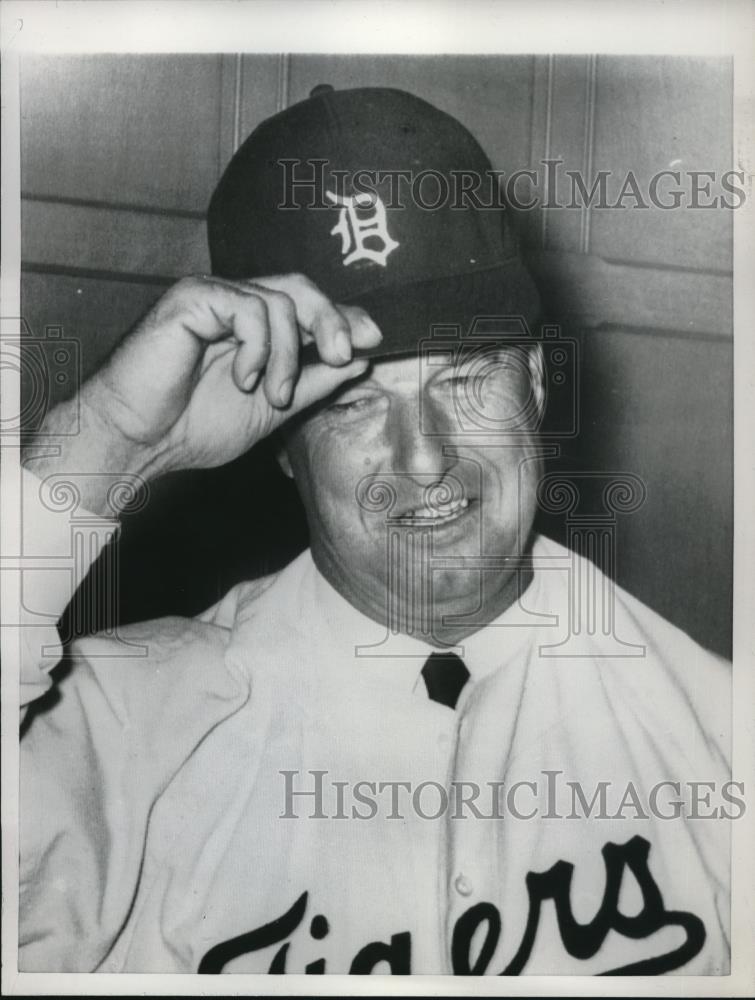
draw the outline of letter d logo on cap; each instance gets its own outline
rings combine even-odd
[[[342,198],[329,191],[325,191],[326,198],[333,204],[341,206],[338,222],[329,233],[333,235],[341,235],[342,241],[343,266],[347,266],[360,260],[369,260],[385,267],[388,255],[400,245],[387,232],[387,219],[385,205],[377,194],[360,193],[352,197],[346,196]],[[371,242],[373,246],[367,246],[367,241]]]

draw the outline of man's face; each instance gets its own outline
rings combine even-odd
[[[511,558],[523,555],[535,514],[535,488],[540,469],[534,428],[541,399],[540,377],[533,349],[484,347],[459,358],[448,355],[420,360],[416,357],[377,361],[362,378],[339,391],[289,429],[285,451],[306,510],[314,560],[327,579],[355,606],[379,621],[390,620],[403,631],[416,631],[418,610],[438,624],[449,614],[473,616],[477,625],[459,630],[462,634],[497,616],[518,594],[518,577]],[[479,568],[479,557],[499,557],[495,568],[482,573]]]

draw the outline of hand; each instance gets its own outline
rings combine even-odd
[[[381,339],[380,330],[359,307],[335,306],[312,282],[300,275],[287,275],[237,282],[204,276],[182,279],[159,300],[142,322],[121,342],[100,370],[83,385],[75,404],[80,407],[82,432],[74,444],[77,465],[84,459],[97,467],[80,471],[134,471],[148,478],[173,470],[217,466],[233,460],[297,412],[333,392],[339,385],[365,372],[367,361],[352,359],[352,348],[374,347]],[[300,368],[298,356],[300,345],[315,341],[322,363]],[[55,423],[65,424],[67,403],[48,414],[44,435],[55,434]]]

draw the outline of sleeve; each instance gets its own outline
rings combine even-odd
[[[20,745],[19,830],[20,853],[19,888],[19,969],[26,972],[92,972],[107,954],[127,916],[137,884],[150,806],[154,799],[158,768],[148,768],[129,720],[85,657],[77,656],[70,661],[70,672],[57,684],[55,705],[35,715]]]
[[[57,628],[57,622],[80,584],[104,547],[116,538],[119,528],[118,521],[99,517],[76,505],[74,484],[56,483],[51,486],[24,469],[21,481],[21,530],[19,534],[19,550],[16,554],[19,571],[20,604],[18,622],[20,637],[20,703],[22,711],[52,686],[50,672],[62,657],[62,646]]]
[[[74,641],[55,689],[54,703],[34,715],[20,743],[19,836],[20,843],[19,966],[23,972],[93,972],[105,961],[127,923],[143,876],[148,837],[161,795],[203,742],[208,732],[247,701],[249,689],[225,664],[226,631],[190,619],[169,618],[125,626],[119,638],[144,651],[142,656],[124,655],[123,643],[101,634]]]

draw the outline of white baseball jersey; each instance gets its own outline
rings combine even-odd
[[[720,796],[729,778],[730,689],[728,667],[567,550],[542,536],[534,544],[535,574],[521,601],[462,643],[458,651],[471,674],[455,710],[429,700],[419,673],[431,648],[412,636],[393,636],[350,606],[320,575],[307,551],[275,577],[235,587],[219,605],[197,619],[167,618],[75,642],[71,671],[57,682],[58,701],[33,719],[22,740],[20,968],[24,971],[543,974],[655,973],[725,974],[729,967],[729,822],[737,803]],[[614,602],[611,634],[580,627],[573,596],[575,578],[588,573]],[[51,684],[37,631],[29,628],[23,690],[33,698]],[[47,548],[66,545],[67,529],[54,529],[50,515],[42,532]],[[49,593],[60,603],[66,587],[48,584]],[[686,801],[676,819],[674,800]],[[39,611],[43,597],[26,603]]]

